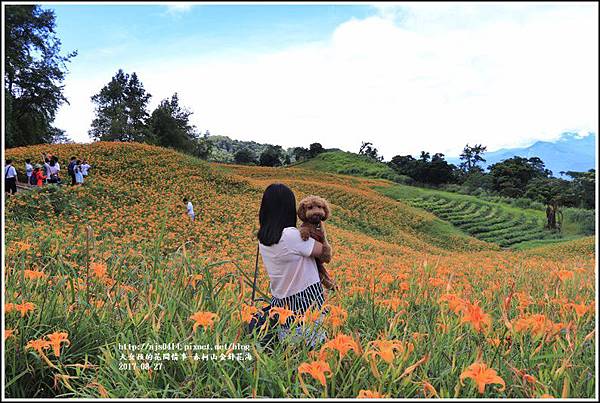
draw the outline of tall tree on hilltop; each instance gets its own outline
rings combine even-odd
[[[378,151],[377,148],[373,147],[373,143],[369,142],[365,142],[363,141],[359,150],[359,155],[364,155],[375,160],[380,162],[383,161],[383,156],[378,155]]]
[[[125,102],[128,112],[127,130],[134,141],[145,141],[148,135],[147,120],[149,115],[146,109],[152,94],[147,93],[144,88],[136,73],[134,72],[128,81],[125,93]]]
[[[487,146],[484,146],[480,144],[471,147],[467,144],[460,155],[460,160],[464,161],[458,166],[466,173],[471,173],[474,169],[481,170],[481,168],[477,164],[480,162],[487,162],[481,155],[487,150]]]
[[[38,5],[6,5],[5,9],[5,100],[5,147],[11,147],[52,142],[61,131],[51,125],[61,104],[68,101],[63,93],[63,82],[67,72],[66,63],[77,54],[76,50],[64,56],[60,54],[61,42],[55,34],[56,18],[53,10],[44,10]]]
[[[111,81],[102,88],[99,93],[95,94],[91,98],[96,107],[95,109],[96,115],[92,123],[89,135],[96,140],[109,141],[147,141],[149,133],[146,126],[148,115],[146,108],[151,96],[144,88],[136,73],[130,76],[120,68],[117,73],[112,77]]]
[[[96,116],[92,122],[89,135],[96,140],[109,141],[128,141],[125,131],[128,122],[125,94],[129,77],[123,70],[119,69],[108,84],[103,87],[99,92],[91,97],[92,102],[96,105]]]
[[[193,113],[180,105],[179,102],[178,94],[174,93],[170,99],[163,99],[153,112],[148,122],[149,129],[151,133],[151,138],[153,143],[165,147],[171,147],[182,150],[188,150],[194,146],[194,142],[198,136],[195,131],[195,127],[189,123],[189,116]]]
[[[320,143],[313,143],[309,145],[309,152],[310,158],[313,158],[319,154],[324,152],[325,151],[323,147]]]

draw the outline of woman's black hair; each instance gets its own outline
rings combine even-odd
[[[290,188],[283,184],[279,183],[275,183],[268,186],[265,190],[263,195],[259,212],[259,221],[260,227],[257,236],[261,244],[268,246],[278,243],[281,237],[284,227],[296,227],[296,202],[294,194]]]

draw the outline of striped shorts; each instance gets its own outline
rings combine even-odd
[[[310,308],[314,310],[321,310],[324,303],[324,290],[320,281],[309,286],[303,290],[297,293],[282,299],[273,296],[271,299],[271,306],[278,307],[283,307],[292,310],[296,316],[302,316]],[[315,322],[316,326],[307,333],[303,333],[302,327],[297,327],[295,333],[296,337],[302,337],[313,347],[318,343],[322,342],[326,337],[326,333],[320,329],[320,324],[323,322],[324,315],[328,312],[324,311],[319,319]],[[282,325],[278,335],[281,340],[290,334],[290,327],[294,321],[294,316],[287,318],[285,325]]]
[[[321,309],[324,303],[324,290],[320,281],[309,286],[303,290],[297,293],[282,299],[273,296],[271,300],[271,305],[277,307],[283,307],[292,310],[296,315],[301,316],[312,306],[312,309],[319,310]],[[293,321],[293,318],[288,318],[289,322]],[[287,322],[286,325],[290,325]]]

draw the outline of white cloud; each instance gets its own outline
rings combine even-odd
[[[285,147],[320,142],[325,146],[357,151],[362,140],[371,140],[387,159],[397,154],[416,153],[423,149],[455,156],[466,142],[487,144],[489,150],[527,144],[536,139],[556,139],[562,131],[598,131],[598,6],[522,8],[521,15],[518,7],[498,8],[495,13],[472,6],[461,8],[413,5],[402,9],[385,9],[375,16],[363,19],[353,19],[341,24],[327,40],[265,54],[242,54],[208,58],[191,54],[184,59],[123,66],[126,72],[136,71],[153,97],[152,108],[162,99],[178,91],[182,103],[194,111],[193,122],[202,129],[240,139],[279,144]],[[110,80],[111,72],[100,76],[67,77],[65,91],[73,106],[60,109],[56,124],[77,140],[84,141],[94,110],[88,98]]]
[[[172,14],[180,14],[185,13],[191,10],[194,5],[189,3],[183,2],[173,2],[170,4],[166,5],[167,9],[167,13]]]

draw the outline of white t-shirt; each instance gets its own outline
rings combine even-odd
[[[32,175],[33,171],[33,166],[31,164],[27,163],[25,165],[26,169],[26,173],[27,177],[30,177]]]
[[[11,165],[9,165],[5,167],[5,177],[8,178],[12,178],[17,176],[16,169]]]
[[[81,165],[81,171],[84,177],[88,175],[88,170],[91,166],[90,165],[86,163]]]
[[[49,163],[44,162],[44,167],[46,171],[46,176],[48,176],[49,177],[51,173],[50,168],[50,167]]]
[[[49,165],[49,171],[50,175],[57,174],[58,174],[59,170],[58,164],[53,165],[55,166]]]
[[[187,206],[187,214],[191,216],[195,215],[194,214],[193,206],[191,202],[192,201],[188,201]]]
[[[272,295],[281,299],[297,293],[303,290],[307,287],[320,281],[315,259],[310,255],[316,242],[312,237],[305,241],[301,238],[299,230],[295,227],[285,227],[279,242],[270,246],[266,246],[259,243],[259,247],[263,262],[270,278],[270,286]]]

